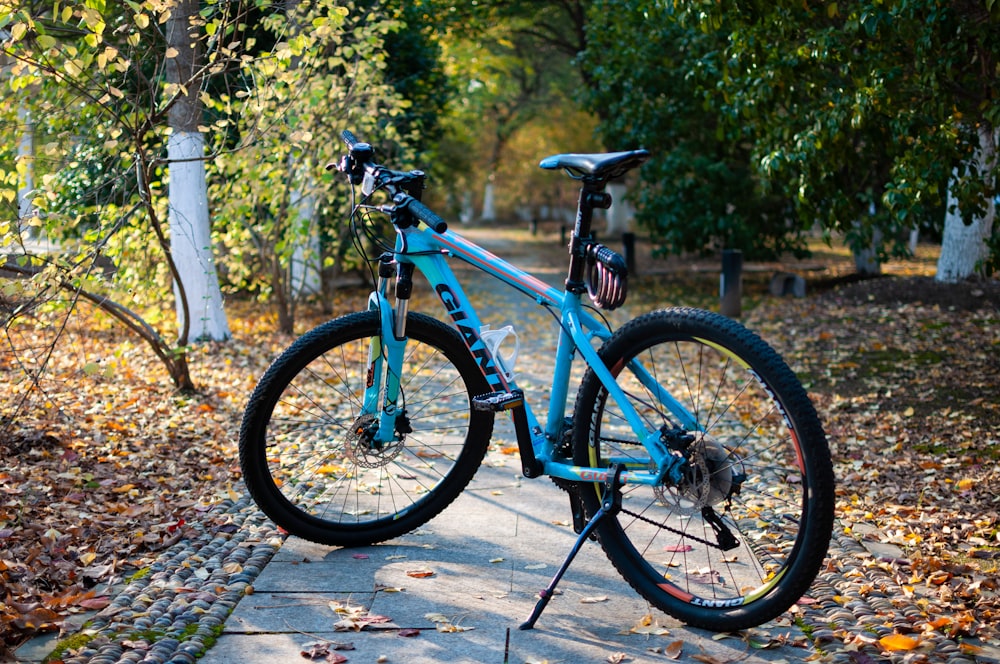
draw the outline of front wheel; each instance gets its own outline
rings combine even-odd
[[[492,434],[493,413],[472,410],[471,397],[490,391],[488,384],[457,331],[428,316],[414,313],[408,316],[406,350],[399,378],[401,415],[394,440],[378,443],[371,434],[378,422],[378,412],[363,412],[364,395],[368,384],[383,384],[385,376],[373,376],[369,353],[381,330],[378,312],[361,312],[336,319],[307,332],[275,360],[259,382],[248,403],[241,425],[239,451],[244,480],[257,505],[279,526],[305,539],[329,545],[358,546],[385,540],[417,528],[449,505],[470,481],[483,458]]]
[[[596,530],[605,553],[624,578],[653,605],[690,625],[718,631],[741,630],[771,620],[792,606],[807,590],[821,566],[831,535],[834,513],[834,480],[828,446],[818,416],[799,381],[778,354],[748,329],[715,313],[690,309],[668,309],[644,315],[621,327],[599,352],[649,432],[659,432],[665,443],[685,456],[681,481],[652,487],[627,483],[623,488],[623,507],[616,519],[602,519]],[[577,396],[573,440],[574,464],[602,468],[618,461],[635,470],[653,470],[649,455],[596,375],[588,369]],[[603,484],[583,484],[580,490],[589,515],[599,509]],[[680,405],[668,404],[664,390]]]

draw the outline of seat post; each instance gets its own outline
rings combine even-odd
[[[606,179],[584,177],[582,181],[575,224],[570,240],[569,247],[570,261],[566,287],[568,291],[582,293],[587,289],[584,281],[585,257],[585,251],[588,244],[592,241],[591,230],[594,209],[608,209],[611,204],[611,196],[605,191]]]

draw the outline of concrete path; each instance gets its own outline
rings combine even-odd
[[[534,607],[537,591],[546,586],[574,542],[567,497],[549,481],[518,478],[516,459],[493,451],[467,490],[451,507],[420,530],[382,545],[355,549],[323,548],[292,536],[254,582],[254,593],[244,598],[226,622],[224,634],[200,661],[204,664],[261,663],[305,661],[301,653],[317,643],[353,662],[502,662],[662,662],[678,651],[681,661],[735,661],[803,661],[813,653],[802,633],[786,620],[751,632],[760,644],[787,638],[787,644],[768,650],[753,649],[745,637],[714,638],[714,634],[684,627],[646,604],[619,576],[596,543],[586,543],[560,585],[560,590],[531,632],[517,629]],[[380,620],[355,631],[367,616]],[[332,650],[338,644],[350,644],[351,650]]]

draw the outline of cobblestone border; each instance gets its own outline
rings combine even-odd
[[[252,502],[247,494],[238,499],[223,501],[206,513],[200,523],[188,526],[201,532],[197,537],[183,539],[165,551],[149,566],[149,573],[134,579],[112,600],[111,604],[92,618],[80,633],[92,637],[86,645],[64,654],[62,661],[68,664],[192,664],[209,648],[220,633],[228,616],[281,545],[283,536]]]
[[[829,648],[830,656],[825,662],[857,664],[863,662],[888,661],[909,664],[913,662],[940,662],[950,664],[973,664],[978,661],[974,656],[962,652],[958,642],[939,632],[920,632],[919,624],[926,621],[923,611],[912,598],[907,597],[897,580],[884,565],[865,563],[878,562],[900,564],[898,560],[881,560],[866,549],[861,542],[848,535],[835,532],[830,544],[831,557],[841,562],[837,570],[821,571],[808,594],[817,600],[816,604],[802,606],[803,621],[810,627],[815,646],[820,651],[827,650],[823,644],[838,646]],[[909,634],[919,632],[921,646],[914,650],[888,653],[878,644],[878,639],[895,632]],[[857,652],[843,650],[842,644],[849,642],[857,644]],[[853,568],[847,565],[851,560],[857,564]]]

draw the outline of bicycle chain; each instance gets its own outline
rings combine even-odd
[[[655,521],[649,518],[634,512],[624,509],[620,510],[626,514],[656,527],[673,533],[694,541],[722,551],[723,549],[718,543],[714,543],[685,532]]]

